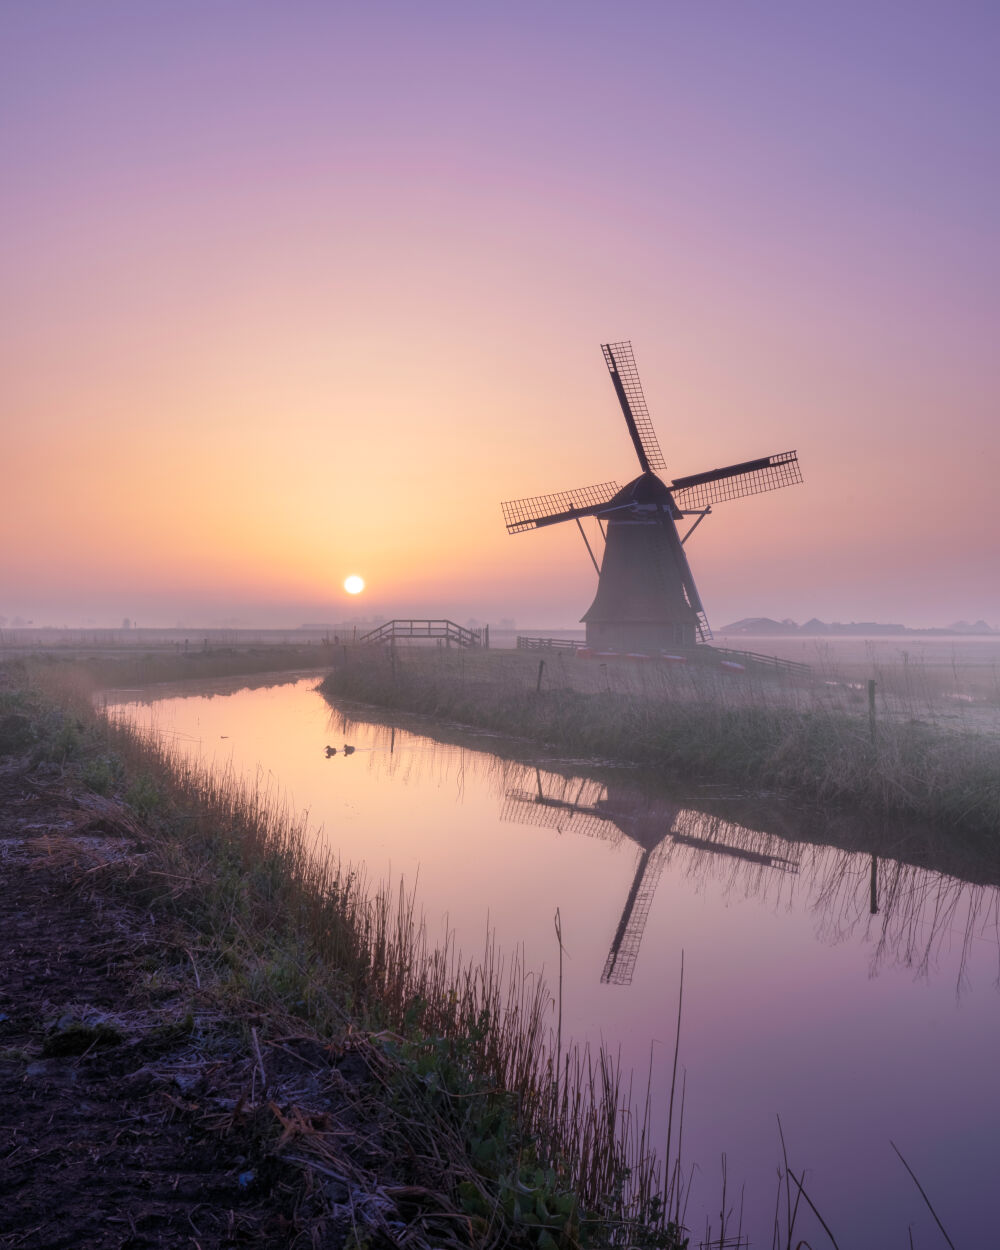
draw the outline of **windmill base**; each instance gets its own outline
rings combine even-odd
[[[693,620],[689,622],[586,622],[586,646],[594,650],[626,653],[655,654],[672,648],[694,646],[698,641],[696,625]]]

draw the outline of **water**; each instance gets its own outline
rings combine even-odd
[[[695,1165],[687,1214],[695,1246],[704,1236],[706,1211],[718,1237],[722,1155],[726,1153],[727,1203],[738,1212],[743,1185],[743,1229],[755,1247],[771,1246],[781,1121],[792,1167],[842,1246],[909,1246],[944,1244],[932,1217],[890,1145],[892,1139],[914,1169],[956,1246],[995,1244],[993,1192],[1000,1153],[1000,1079],[995,1066],[1000,1010],[1000,927],[997,888],[948,876],[949,862],[923,869],[861,852],[857,828],[748,805],[722,792],[665,795],[626,770],[597,770],[484,735],[439,730],[416,718],[390,720],[356,704],[327,705],[310,679],[252,689],[219,682],[211,692],[120,704],[119,712],[157,729],[179,751],[217,767],[231,767],[282,793],[296,811],[308,810],[312,837],[370,875],[414,882],[431,936],[452,930],[465,954],[475,955],[490,930],[503,950],[522,946],[527,964],[555,983],[558,958],[553,915],[559,909],[564,944],[563,1031],[578,1042],[618,1050],[643,1087],[652,1062],[653,1112],[664,1140],[682,950],[685,970],[681,1057],[685,1088],[683,1157]],[[803,1204],[795,1231],[816,1246],[830,1243]]]

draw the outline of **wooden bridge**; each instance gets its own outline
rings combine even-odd
[[[394,619],[384,623],[360,637],[358,641],[367,644],[391,644],[397,639],[436,639],[440,645],[449,646],[453,644],[463,647],[489,647],[489,625],[478,628],[466,628],[450,620],[436,619]]]

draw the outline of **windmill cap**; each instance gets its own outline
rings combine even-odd
[[[662,480],[651,472],[645,472],[622,488],[605,506],[610,509],[628,504],[643,505],[661,505],[673,513],[675,505],[669,490]]]

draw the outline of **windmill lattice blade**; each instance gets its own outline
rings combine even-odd
[[[674,480],[670,488],[675,501],[682,510],[698,510],[715,503],[765,492],[803,482],[795,450],[755,460],[733,465],[708,472]]]
[[[666,861],[666,845],[662,843],[654,849],[646,852],[640,857],[633,883],[601,975],[601,982],[625,985],[631,984],[653,898]]]
[[[631,414],[641,448],[650,470],[657,471],[665,470],[666,466],[647,408],[630,341],[602,344],[602,350],[613,381],[617,378],[620,388],[619,396],[627,421]]]
[[[568,832],[610,841],[616,844],[621,842],[624,836],[609,818],[595,814],[586,807],[575,808],[572,803],[539,799],[535,792],[510,788],[506,793],[501,812],[501,820],[552,828],[564,833]]]
[[[501,505],[508,532],[515,533],[591,514],[612,499],[619,490],[617,482],[608,482],[544,496],[505,502]]]

